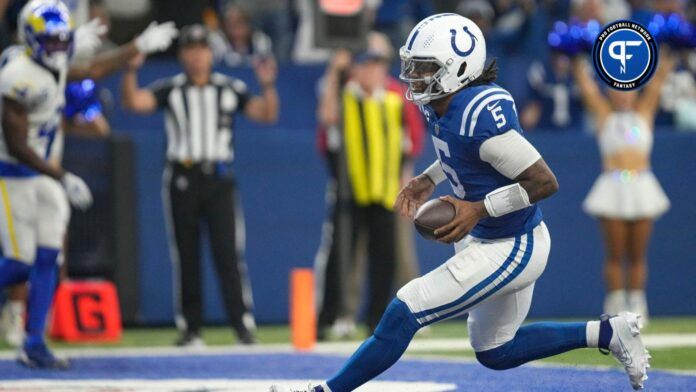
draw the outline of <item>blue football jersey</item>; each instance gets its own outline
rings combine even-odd
[[[485,140],[512,130],[522,133],[513,98],[507,91],[495,84],[486,84],[463,89],[454,96],[446,113],[440,119],[428,104],[421,108],[425,114],[439,161],[448,178],[456,197],[467,201],[476,202],[484,199],[487,193],[515,182],[501,174],[487,162],[480,159],[479,149]],[[542,214],[537,205],[532,206],[500,217],[491,217],[483,219],[477,224],[470,234],[478,238],[491,239],[516,236],[528,232],[541,222]]]

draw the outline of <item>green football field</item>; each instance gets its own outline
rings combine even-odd
[[[648,327],[642,332],[646,339],[653,338],[662,341],[666,339],[668,343],[661,342],[654,347],[648,347],[653,357],[652,364],[653,368],[680,370],[696,370],[696,317],[682,317],[678,318],[652,318]],[[138,348],[171,346],[177,335],[175,328],[131,328],[125,330],[121,342],[105,344],[72,344],[53,342],[52,345],[57,348],[70,348],[93,347],[107,348],[112,347],[134,347]],[[427,346],[432,342],[453,340],[457,342],[465,342],[467,338],[466,325],[464,321],[451,321],[435,325],[426,333],[419,334],[416,339]],[[582,349],[544,360],[544,362],[571,365],[608,366],[617,365],[613,357],[601,355],[596,349]],[[258,337],[261,345],[286,344],[290,342],[290,333],[287,326],[261,326],[258,331]],[[235,344],[235,339],[229,328],[221,327],[204,328],[203,337],[209,346],[221,346]],[[410,356],[424,357],[431,356],[461,358],[474,357],[471,349],[443,348],[441,343],[437,348],[409,352]],[[6,344],[0,341],[0,350],[11,350]],[[360,341],[365,336],[361,331]]]

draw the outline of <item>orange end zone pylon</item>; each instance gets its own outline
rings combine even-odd
[[[316,317],[314,293],[314,277],[312,269],[306,268],[296,268],[291,271],[290,284],[290,320],[292,344],[298,350],[306,351],[312,349],[316,343]]]

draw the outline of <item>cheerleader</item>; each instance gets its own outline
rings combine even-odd
[[[642,315],[642,319],[646,324],[648,313],[645,289],[647,272],[646,251],[652,232],[653,222],[670,208],[670,202],[651,169],[650,160],[653,143],[653,124],[659,104],[661,88],[666,78],[675,67],[675,57],[664,49],[660,64],[654,77],[641,92],[608,89],[604,95],[588,71],[587,63],[578,56],[573,60],[573,74],[580,89],[583,102],[586,108],[594,117],[603,169],[583,203],[584,211],[599,220],[604,238],[605,256],[604,274],[607,292],[604,305],[605,314],[615,314],[623,310],[629,310]],[[627,276],[624,275],[623,261],[627,262]]]

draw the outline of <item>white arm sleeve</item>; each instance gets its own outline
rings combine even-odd
[[[541,156],[537,150],[520,134],[516,130],[511,130],[503,134],[492,137],[483,142],[480,148],[479,152],[481,160],[489,163],[499,172],[508,178],[513,179],[520,175],[526,169],[539,160]]]
[[[439,184],[447,179],[446,175],[438,159],[433,164],[428,167],[423,173],[431,179],[435,185]]]

